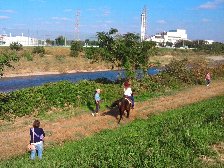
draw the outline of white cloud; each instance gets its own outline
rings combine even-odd
[[[111,12],[109,9],[103,9],[103,16],[109,16]]]
[[[204,4],[200,5],[198,8],[199,9],[215,9],[219,7],[220,5],[224,3],[224,0],[212,0],[214,1],[209,1]]]
[[[162,24],[166,24],[166,21],[164,20],[158,20],[157,23]]]
[[[5,16],[0,16],[0,20],[5,20],[10,18],[11,17]]]
[[[54,20],[61,21],[70,21],[72,19],[65,17],[53,17],[50,19]]]
[[[5,13],[15,13],[15,11],[10,9],[6,9],[8,10],[0,10],[0,12]]]

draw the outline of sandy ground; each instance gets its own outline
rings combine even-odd
[[[41,72],[25,73],[20,73],[16,74],[18,73],[11,74],[13,73],[9,74],[4,74],[3,77],[9,78],[14,77],[18,77],[33,76],[48,75],[61,74],[61,72],[55,71],[50,71],[48,72]],[[68,74],[72,73],[87,72],[93,72],[104,71],[108,71],[112,69],[104,69],[102,70],[103,69],[99,70],[95,71],[97,70],[70,70],[64,73],[68,73]]]
[[[92,113],[82,115],[68,119],[61,119],[54,122],[42,122],[41,125],[44,129],[46,133],[45,144],[45,148],[49,147],[54,143],[61,144],[67,140],[75,140],[80,139],[84,137],[89,136],[105,129],[114,129],[118,127],[117,121],[118,111],[116,110],[101,112],[98,116],[94,117],[90,114]],[[213,97],[219,95],[224,95],[224,81],[215,81],[209,87],[203,86],[195,86],[184,90],[177,93],[173,95],[156,98],[148,101],[142,102],[137,102],[134,110],[131,111],[129,119],[125,118],[121,121],[121,125],[125,124],[137,118],[146,118],[151,113],[159,113],[164,112],[167,110],[173,109],[189,104]],[[0,140],[0,159],[6,159],[16,155],[18,155],[26,153],[26,147],[29,141],[29,129],[34,119],[30,117],[17,118],[13,124],[7,123],[3,121],[0,121]]]

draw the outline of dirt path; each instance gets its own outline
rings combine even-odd
[[[43,127],[46,133],[45,143],[46,147],[56,143],[62,143],[66,140],[72,139],[76,140],[95,133],[100,131],[104,129],[112,129],[118,127],[116,116],[119,114],[115,111],[102,113],[95,117],[89,114],[84,114],[80,116],[67,119],[62,119],[55,122],[41,122],[41,127]],[[133,120],[136,118],[145,118],[151,113],[159,113],[170,109],[174,109],[182,106],[213,97],[219,95],[224,95],[224,81],[215,81],[210,87],[202,86],[195,86],[184,90],[177,93],[173,95],[156,98],[148,101],[136,103],[136,108],[132,110],[130,115],[130,119],[125,118],[121,122],[122,125]],[[14,124],[5,125],[7,123],[0,123],[0,142],[0,159],[5,159],[17,155],[22,154],[26,152],[26,147],[29,141],[29,129],[34,119],[28,117],[24,117],[16,120]]]

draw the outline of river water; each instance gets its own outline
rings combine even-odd
[[[125,77],[124,72],[125,71],[99,71],[97,72],[89,72],[60,74],[49,75],[31,76],[21,77],[5,78],[1,78],[0,81],[0,92],[9,92],[21,89],[35,86],[39,86],[45,84],[45,83],[62,81],[67,80],[67,81],[76,82],[82,80],[94,80],[98,78],[106,78],[113,81],[114,80],[118,79],[120,77]],[[153,75],[157,74],[159,72],[158,69],[152,68],[148,70],[148,74]]]

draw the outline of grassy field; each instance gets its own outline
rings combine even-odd
[[[224,165],[223,159],[224,151],[224,147],[223,143],[224,139],[224,110],[223,106],[224,102],[224,96],[214,98],[178,109],[169,111],[158,115],[152,115],[146,120],[136,120],[133,122],[124,126],[120,126],[116,131],[107,130],[88,138],[78,141],[67,142],[62,146],[55,146],[44,151],[44,157],[42,161],[37,160],[34,162],[30,161],[28,154],[12,159],[0,162],[0,167],[86,167],[159,167],[223,167]]]

